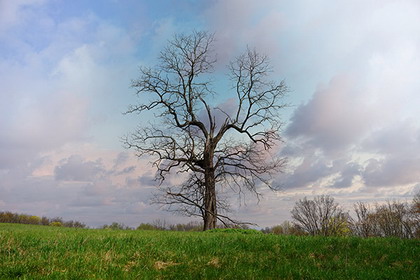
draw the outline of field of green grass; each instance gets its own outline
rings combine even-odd
[[[380,279],[420,279],[420,240],[410,240],[375,238],[364,239],[349,237],[308,237],[249,234],[230,232],[179,232],[157,231],[101,230],[67,228],[10,224],[0,224],[0,279],[196,279]]]

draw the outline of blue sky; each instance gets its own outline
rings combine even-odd
[[[146,159],[137,159],[131,151],[124,150],[119,139],[148,118],[121,114],[136,100],[130,81],[137,77],[139,65],[153,65],[156,56],[173,34],[195,30],[215,32],[219,66],[215,75],[222,78],[226,71],[224,66],[248,46],[268,55],[274,68],[273,79],[285,79],[291,91],[287,101],[294,105],[285,112],[283,134],[285,143],[279,152],[290,158],[287,170],[273,181],[282,187],[282,192],[266,192],[258,205],[251,197],[245,203],[233,199],[234,216],[265,226],[277,224],[290,217],[289,211],[298,198],[328,193],[349,209],[355,201],[383,201],[387,199],[409,200],[420,188],[420,78],[420,4],[417,0],[293,1],[272,0],[256,1],[247,0],[213,1],[185,0],[127,1],[0,0],[0,211],[9,211],[79,220],[91,226],[98,226],[116,221],[132,226],[160,218],[172,222],[187,222],[189,218],[173,216],[148,203],[153,189],[153,170]],[[218,101],[230,95],[223,82],[215,85],[220,94]]]

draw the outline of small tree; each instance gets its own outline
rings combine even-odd
[[[50,219],[44,216],[42,217],[41,218],[41,225],[49,225],[51,221],[50,220]]]
[[[365,237],[373,236],[376,234],[374,221],[373,219],[373,215],[374,215],[368,204],[362,202],[358,202],[354,205],[354,209],[356,216],[356,218],[351,220],[351,228],[353,232],[353,234],[358,236]]]
[[[113,224],[108,225],[104,225],[101,227],[102,229],[117,230],[129,230],[133,229],[129,227],[124,225],[124,224],[116,222],[111,223]]]
[[[61,227],[63,226],[61,222],[57,221],[53,221],[55,222],[52,222],[49,224],[50,226]]]
[[[415,196],[414,196],[412,204],[410,214],[411,212],[411,218],[413,222],[413,227],[414,237],[416,238],[420,238],[420,192],[419,190]]]
[[[420,215],[420,191],[418,191],[414,197],[413,199],[412,206],[412,212],[418,215]]]
[[[412,238],[415,236],[416,228],[418,226],[411,215],[410,206],[406,203],[395,201],[388,201],[387,203],[381,205],[377,204],[375,207],[376,212],[372,216],[372,221],[376,228],[378,235],[388,237]]]
[[[167,210],[176,211],[185,215],[202,217],[204,230],[215,228],[217,219],[225,225],[238,223],[222,212],[229,208],[229,203],[221,198],[220,191],[225,186],[240,194],[247,190],[259,197],[258,186],[262,184],[274,189],[270,181],[272,174],[282,170],[286,160],[269,153],[281,140],[279,134],[281,125],[280,112],[285,105],[280,101],[287,91],[284,81],[276,82],[268,80],[268,74],[271,70],[267,57],[249,49],[242,55],[236,58],[228,67],[233,88],[217,95],[212,86],[212,74],[216,60],[212,49],[214,36],[204,32],[195,32],[190,35],[177,35],[160,54],[158,64],[153,68],[142,67],[140,78],[134,81],[133,85],[141,102],[129,108],[128,113],[142,113],[153,109],[157,121],[139,129],[125,139],[126,147],[135,149],[139,157],[148,155],[154,158],[153,164],[157,170],[156,178],[160,185],[160,192],[153,201],[167,206]],[[173,172],[184,175],[185,180],[179,185],[165,187],[161,184]],[[231,106],[218,106],[211,101],[217,96],[231,97]]]
[[[313,200],[306,199],[306,197],[298,201],[291,212],[294,222],[297,227],[311,235],[322,235],[326,236],[342,234],[343,228],[347,226],[348,222],[348,216],[337,203],[335,203],[333,197],[326,195],[316,196]]]

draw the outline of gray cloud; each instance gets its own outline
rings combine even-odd
[[[128,166],[130,167],[126,167],[121,170],[116,172],[116,175],[126,175],[132,173],[136,170],[136,166]]]
[[[156,186],[157,184],[156,178],[153,174],[149,173],[147,173],[138,178],[138,181],[141,185],[146,186]]]
[[[114,167],[117,167],[125,163],[129,160],[129,154],[126,152],[120,152],[117,156],[115,160],[114,161]]]
[[[56,166],[54,172],[56,180],[71,181],[92,181],[99,178],[105,174],[105,170],[101,160],[93,161],[85,161],[81,156],[77,155],[73,155],[68,158],[64,160],[62,160],[60,165]]]
[[[355,162],[346,162],[341,166],[334,168],[338,171],[339,175],[338,178],[336,178],[332,184],[327,187],[331,188],[336,188],[340,189],[347,188],[351,187],[356,176],[359,176],[361,173],[362,166]]]
[[[412,152],[416,151],[420,151],[420,128],[419,124],[415,119],[409,120],[400,120],[396,119],[393,122],[374,131],[361,143],[363,149],[372,153],[377,153],[387,155],[405,155],[411,157],[417,157],[418,154]]]
[[[326,153],[342,151],[352,145],[356,144],[372,125],[372,117],[367,105],[364,103],[360,92],[355,91],[352,85],[357,82],[345,77],[337,77],[326,87],[319,88],[307,103],[299,106],[295,111],[291,118],[291,122],[285,132],[288,137],[291,141],[296,138],[302,137],[306,143],[315,147],[320,148]]]
[[[336,90],[332,90],[322,98],[318,91],[308,103],[297,108],[286,131],[287,141],[294,142],[295,148],[291,145],[283,152],[290,157],[303,157],[302,163],[295,166],[285,183],[291,188],[304,186],[317,181],[338,172],[338,178],[327,187],[336,188],[350,187],[354,178],[360,175],[367,186],[376,187],[399,186],[418,183],[420,179],[418,168],[420,161],[420,128],[416,122],[402,119],[399,115],[392,123],[381,123],[379,116],[366,110],[358,112],[357,108],[367,108],[366,104],[349,101],[354,95],[350,94],[343,96]],[[353,159],[333,168],[324,162],[333,162],[343,156],[353,154],[363,158],[370,157],[366,160]],[[381,107],[371,107],[372,110],[377,110]],[[312,156],[317,153],[317,158]]]
[[[407,184],[414,184],[420,182],[420,171],[418,167],[420,166],[420,128],[417,122],[408,120],[400,121],[396,120],[394,123],[377,130],[370,135],[363,143],[362,148],[368,152],[381,155],[382,157],[377,159],[375,158],[368,160],[363,173],[363,178],[368,186],[395,186]]]
[[[288,174],[284,180],[282,177],[282,181],[281,185],[283,185],[285,189],[301,188],[316,183],[320,179],[332,174],[331,168],[324,159],[317,159],[313,157],[304,156],[301,163],[293,167],[293,171]]]
[[[390,157],[383,160],[370,159],[363,172],[363,178],[367,186],[380,187],[393,187],[401,185],[420,183],[420,172],[419,168],[420,164],[420,158],[415,156],[416,157]]]

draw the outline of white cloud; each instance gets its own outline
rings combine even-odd
[[[28,15],[28,11],[26,9],[32,6],[38,6],[45,3],[45,0],[16,0],[12,1],[4,0],[0,0],[0,33],[5,29],[11,26],[16,25],[25,20]]]

